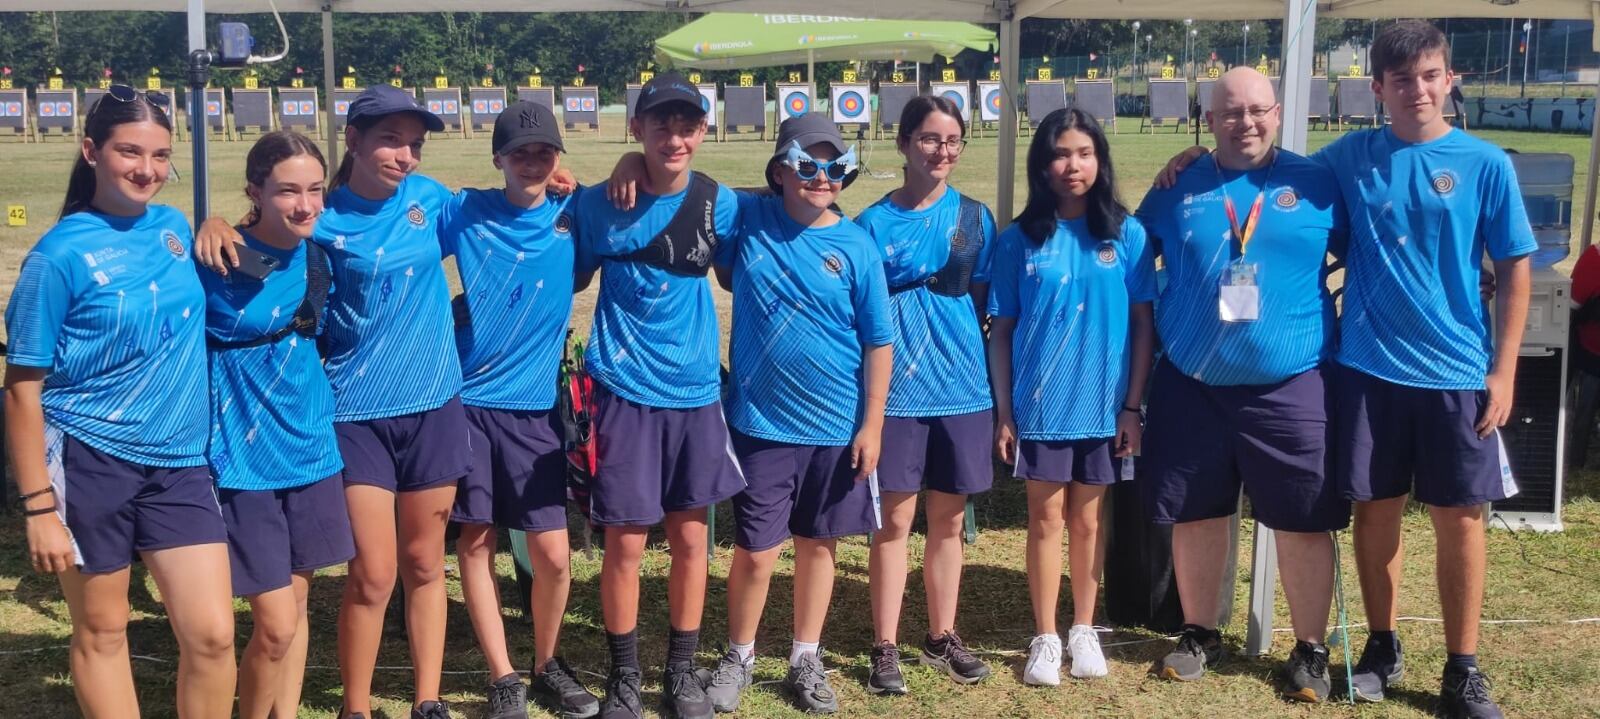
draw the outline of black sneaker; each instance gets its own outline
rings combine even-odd
[[[705,688],[706,694],[716,712],[729,713],[737,711],[742,690],[753,683],[753,657],[748,661],[741,660],[733,649],[727,649],[719,660],[715,670],[705,677]]]
[[[604,699],[600,705],[600,719],[642,719],[643,712],[641,696],[641,671],[634,667],[613,667],[607,679]]]
[[[599,700],[579,682],[575,673],[561,657],[553,657],[543,668],[534,670],[530,687],[533,698],[542,706],[564,719],[589,719],[600,712]]]
[[[413,708],[410,719],[451,719],[447,703],[441,700],[423,701],[419,706]]]
[[[1369,636],[1361,656],[1352,673],[1350,690],[1356,700],[1371,702],[1380,702],[1384,700],[1386,687],[1400,681],[1404,675],[1403,652],[1397,638],[1392,648],[1373,636]]]
[[[988,666],[967,650],[958,635],[952,630],[939,637],[927,636],[924,641],[920,660],[925,664],[940,669],[956,682],[962,684],[973,684],[989,676],[991,672]]]
[[[886,640],[880,642],[871,649],[870,658],[870,667],[867,688],[870,693],[877,695],[903,695],[908,692],[899,664],[900,653],[897,644]]]
[[[1326,700],[1331,692],[1331,681],[1328,674],[1329,651],[1326,645],[1297,641],[1291,653],[1285,670],[1286,684],[1283,693],[1285,697],[1293,700],[1314,703]]]
[[[703,681],[692,664],[683,664],[676,666],[669,666],[666,670],[663,681],[662,704],[664,710],[682,719],[711,719],[714,714],[713,706],[706,694]]]
[[[517,673],[510,673],[492,682],[487,688],[486,695],[488,707],[486,716],[490,719],[527,719],[527,688]]]
[[[1223,650],[1220,631],[1186,623],[1176,648],[1162,659],[1160,665],[1160,674],[1165,678],[1182,681],[1196,681],[1203,677],[1207,668],[1220,662],[1223,656]]]
[[[807,652],[800,657],[798,664],[791,665],[783,684],[791,691],[798,707],[808,713],[835,713],[838,709],[837,696],[828,681],[819,654],[815,652]]]
[[[1490,697],[1490,684],[1486,676],[1475,665],[1461,670],[1453,670],[1447,667],[1442,679],[1441,700],[1444,715],[1450,719],[1503,719],[1503,714]]]

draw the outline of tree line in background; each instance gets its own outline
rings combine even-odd
[[[600,88],[604,102],[616,101],[624,85],[653,64],[653,41],[695,18],[685,13],[459,13],[343,14],[334,16],[336,76],[352,66],[362,86],[400,77],[409,86],[431,85],[436,74],[448,75],[453,85],[474,84],[487,75],[498,85],[518,86],[537,69],[547,85],[565,84],[581,73],[586,83]],[[186,18],[178,12],[0,12],[0,66],[8,67],[16,87],[39,85],[58,67],[69,85],[92,85],[109,67],[113,80],[141,85],[154,67],[168,86],[183,84],[187,43]],[[1249,46],[1249,65],[1263,51],[1276,61],[1282,21],[1251,22],[1248,34],[1238,22],[1144,21],[1136,32],[1132,21],[1057,20],[1031,19],[1023,23],[1021,55],[1025,65],[1038,57],[1093,57],[1109,69],[1132,68],[1136,51],[1147,67],[1172,54],[1181,64],[1187,39],[1197,63],[1207,62],[1214,51],[1223,62],[1237,60]],[[284,61],[257,68],[263,86],[286,85],[299,69],[309,87],[323,84],[320,15],[295,13],[283,15],[292,46]],[[1506,61],[1507,37],[1521,36],[1503,20],[1438,20],[1452,36],[1478,41],[1470,46],[1458,39],[1457,70],[1492,71]],[[1373,21],[1319,20],[1314,40],[1319,57],[1342,45],[1365,46],[1376,30]],[[231,15],[208,15],[210,28],[225,20],[249,23],[262,55],[280,50],[280,34],[270,14]],[[949,63],[962,78],[987,77],[994,59],[991,53],[966,51],[952,60],[939,59],[933,70]],[[749,69],[759,83],[784,79],[792,67]],[[216,72],[216,85],[241,85],[242,71]],[[819,63],[818,79],[836,78],[844,63]],[[738,70],[703,73],[710,81],[737,82]],[[871,63],[866,76],[886,80],[889,63]],[[1339,72],[1349,58],[1323,58]],[[1586,32],[1580,50],[1589,50]]]

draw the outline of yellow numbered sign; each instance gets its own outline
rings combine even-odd
[[[802,82],[802,77],[800,72],[796,71],[789,71],[787,76],[790,83],[798,83]]]
[[[483,77],[480,82],[481,86],[485,88],[490,88],[494,87],[494,82],[492,77]]]
[[[1352,64],[1347,69],[1347,77],[1362,77],[1362,69],[1360,65]]]
[[[98,89],[106,90],[113,84],[111,79],[107,78],[102,78],[97,81],[97,85]]]
[[[341,87],[344,89],[353,89],[357,86],[355,76],[346,75],[341,78]]]
[[[1037,69],[1037,79],[1041,81],[1048,81],[1053,79],[1053,69],[1048,66],[1042,66]]]
[[[900,71],[894,71],[891,75],[891,82],[896,83],[904,83],[906,76],[904,72]]]
[[[244,78],[243,83],[244,89],[254,90],[259,88],[259,79],[255,76],[248,76]]]
[[[25,206],[21,205],[9,205],[7,209],[7,225],[13,227],[19,227],[26,226],[27,222],[27,215]]]
[[[689,74],[688,79],[689,83],[697,85],[702,83],[702,77],[701,73],[695,72]]]
[[[583,87],[585,83],[583,76],[578,76],[573,79],[572,84],[575,87]]]
[[[1002,75],[1001,70],[995,69],[989,71],[989,80],[995,82],[1000,82],[1002,79]]]
[[[1211,79],[1216,79],[1220,78],[1221,73],[1220,68],[1213,66],[1207,68],[1207,77]]]
[[[388,81],[391,86],[398,88],[403,88],[403,82],[402,78],[394,77]]]
[[[1099,68],[1091,67],[1085,70],[1086,75],[1086,79],[1093,80],[1098,79],[1099,75]]]
[[[531,75],[527,77],[529,87],[537,88],[543,86],[542,81],[542,75]]]
[[[48,78],[47,83],[48,89],[53,90],[61,90],[64,86],[63,78],[58,76],[55,76]]]
[[[739,77],[739,87],[754,87],[754,78],[752,73],[741,73]]]
[[[448,77],[443,75],[434,76],[434,88],[438,88],[440,89],[448,87]]]
[[[1171,66],[1162,66],[1160,75],[1161,79],[1175,79],[1175,67]]]
[[[639,73],[639,80],[641,84],[645,84],[649,82],[655,77],[655,72],[646,70]]]
[[[853,69],[845,69],[842,73],[842,82],[847,83],[853,83],[857,82],[857,71]]]
[[[0,78],[0,90],[7,90],[14,89],[12,78],[6,77],[4,78]]]
[[[942,82],[956,82],[956,71],[952,68],[946,68],[941,71]]]
[[[297,89],[304,88],[304,79],[300,77],[294,77],[290,82],[290,87]]]
[[[161,79],[156,76],[151,76],[147,78],[146,87],[147,90],[159,90],[162,88]]]

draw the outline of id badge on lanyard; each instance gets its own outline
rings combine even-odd
[[[1219,189],[1223,198],[1225,212],[1230,224],[1230,238],[1238,244],[1238,257],[1229,262],[1220,275],[1218,317],[1224,322],[1251,322],[1259,319],[1261,307],[1259,282],[1261,269],[1258,263],[1246,261],[1249,242],[1258,228],[1267,185],[1264,180],[1262,189],[1258,192],[1244,224],[1240,224],[1234,204],[1226,191],[1225,182]],[[1269,166],[1266,180],[1270,180],[1271,166]],[[1221,172],[1218,166],[1218,179],[1222,181]]]

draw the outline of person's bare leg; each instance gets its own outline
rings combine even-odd
[[[1073,482],[1068,489],[1067,527],[1070,581],[1073,598],[1073,625],[1092,625],[1100,579],[1100,534],[1099,530],[1102,501],[1107,487]]]
[[[728,637],[731,644],[749,644],[754,642],[768,595],[772,573],[782,547],[781,543],[774,547],[754,552],[736,546],[728,580],[728,608],[729,620]]]
[[[279,718],[297,717],[303,688],[309,641],[308,602],[309,585],[314,572],[292,574],[291,583],[295,593],[297,618],[296,633],[290,649],[283,662],[279,687],[274,696],[273,716]]]
[[[282,685],[285,660],[292,649],[301,621],[295,596],[296,588],[292,584],[249,597],[253,625],[251,636],[243,652],[238,681],[239,715],[241,719],[268,719],[276,705],[277,692]]]
[[[376,486],[355,484],[346,486],[345,491],[356,555],[349,563],[338,618],[337,644],[341,679],[343,686],[343,707],[346,712],[372,715],[371,686],[384,627],[384,618],[397,575],[395,493]]]
[[[606,527],[605,532],[606,543],[602,563],[600,583],[602,608],[605,631],[609,634],[628,634],[637,628],[640,589],[639,570],[647,538],[648,527]]]
[[[1436,577],[1444,624],[1447,652],[1452,654],[1475,655],[1477,651],[1486,566],[1486,513],[1482,505],[1470,507],[1429,507],[1436,538]]]
[[[414,681],[414,706],[439,698],[447,620],[447,592],[444,573],[445,534],[457,487],[452,483],[427,489],[398,493],[397,504],[399,575],[405,595],[406,624]]]
[[[793,590],[793,628],[795,641],[809,643],[819,643],[829,608],[834,583],[836,539],[812,539],[795,536],[794,540],[795,550],[795,570]]]
[[[181,719],[206,719],[232,714],[237,677],[234,648],[234,622],[228,549],[226,543],[212,543],[143,552],[140,556],[157,584],[179,647],[176,712]]]
[[[534,672],[540,670],[553,658],[559,639],[559,634],[569,597],[571,580],[568,533],[566,528],[546,531],[525,533],[529,558],[533,568],[532,603],[535,656]]]
[[[688,632],[698,630],[702,621],[708,576],[707,511],[704,507],[690,510],[668,512],[664,521],[671,559],[668,584],[669,604],[669,620],[672,629]]]
[[[1223,568],[1230,550],[1231,516],[1173,524],[1171,548],[1176,579],[1185,622],[1214,630],[1220,615],[1219,598]]]
[[[923,566],[924,584],[928,607],[929,635],[937,637],[955,629],[964,558],[963,532],[967,497],[928,489],[926,499],[927,535]]]
[[[1056,618],[1062,573],[1062,537],[1065,526],[1064,507],[1067,491],[1065,484],[1026,479],[1028,514],[1028,533],[1026,549],[1026,568],[1036,634],[1057,634]]]
[[[1278,557],[1278,568],[1296,639],[1316,644],[1324,643],[1328,628],[1328,618],[1333,598],[1334,571],[1332,537],[1326,532],[1292,532],[1273,530]]]
[[[104,719],[139,716],[138,702],[133,680],[126,632],[130,611],[128,596],[131,571],[126,567],[109,573],[83,574],[73,567],[62,573],[59,578],[72,620],[70,664],[74,690],[82,715],[89,719]]]
[[[1363,604],[1369,629],[1373,631],[1395,631],[1398,615],[1398,595],[1403,563],[1401,522],[1407,497],[1403,495],[1395,498],[1354,503],[1353,524],[1353,539]]]
[[[898,625],[908,574],[908,536],[915,516],[917,493],[883,491],[881,495],[882,527],[872,535],[869,553],[869,590],[874,633],[874,643],[886,641],[897,644]],[[927,579],[925,562],[924,579]]]
[[[486,659],[490,682],[514,672],[509,656],[494,562],[497,545],[497,532],[495,526],[480,524],[461,524],[456,548],[463,596],[480,651]]]

